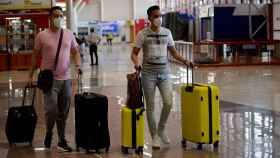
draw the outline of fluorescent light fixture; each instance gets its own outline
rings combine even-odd
[[[21,18],[19,17],[8,17],[4,19],[11,20],[17,20]]]
[[[64,11],[66,11],[66,3],[64,2],[58,2],[57,1],[56,6],[60,6],[63,10]]]

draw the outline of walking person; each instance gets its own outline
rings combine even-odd
[[[149,27],[144,28],[143,30],[139,32],[136,38],[136,42],[135,46],[132,51],[131,58],[135,66],[135,70],[139,70],[142,66],[141,71],[141,80],[145,97],[146,103],[147,119],[150,132],[152,139],[152,148],[160,148],[160,140],[165,144],[169,144],[170,141],[165,131],[166,123],[172,107],[172,84],[169,77],[170,72],[169,67],[167,56],[167,51],[169,50],[172,56],[179,61],[187,65],[191,65],[192,63],[180,56],[175,48],[175,44],[171,33],[169,29],[161,27],[162,20],[159,6],[152,6],[147,10],[148,18],[151,23]],[[163,101],[163,107],[160,115],[160,119],[158,125],[156,124],[154,111],[155,105],[155,92],[157,86],[159,90]],[[143,58],[142,65],[140,67],[139,54],[141,49],[143,49]]]
[[[57,148],[62,151],[67,152],[71,152],[72,148],[69,146],[65,137],[65,132],[67,117],[69,112],[71,97],[71,91],[72,91],[70,75],[70,54],[72,54],[74,58],[76,73],[80,73],[80,57],[79,48],[75,38],[73,34],[70,30],[64,29],[62,27],[64,17],[63,15],[63,11],[61,7],[56,6],[51,8],[49,14],[50,25],[49,28],[39,33],[36,38],[35,43],[34,50],[32,58],[32,67],[30,72],[29,81],[31,85],[35,69],[37,56],[41,56],[41,63],[40,68],[42,73],[43,70],[52,70],[53,78],[53,82],[52,86],[49,90],[43,91],[44,97],[44,104],[46,123],[46,133],[45,137],[44,144],[46,148],[50,148],[52,143],[53,131],[54,126],[56,123],[58,135],[58,141]],[[57,57],[57,63],[55,60]]]
[[[98,47],[99,42],[100,44],[101,38],[101,37],[97,35],[94,31],[95,31],[94,28],[91,28],[90,32],[92,33],[88,36],[87,40],[89,43],[90,53],[91,61],[91,65],[98,65],[98,53],[97,55]],[[95,55],[95,64],[93,64],[93,52]]]
[[[112,46],[113,35],[112,32],[109,32],[107,35],[107,42],[108,46]]]

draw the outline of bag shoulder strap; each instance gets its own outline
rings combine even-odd
[[[63,37],[63,29],[61,29],[61,31],[58,45],[56,55],[55,61],[54,70],[56,70],[59,57],[61,46],[62,41]]]

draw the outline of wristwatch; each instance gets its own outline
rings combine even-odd
[[[140,65],[136,65],[133,67],[137,70],[141,70],[141,66]]]

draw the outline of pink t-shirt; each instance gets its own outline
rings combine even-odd
[[[54,70],[55,59],[60,35],[60,30],[56,32],[51,31],[50,29],[46,29],[38,34],[35,41],[35,49],[40,51],[42,55],[42,61],[40,66],[41,70],[47,69],[51,69]],[[70,78],[70,53],[72,49],[74,49],[78,50],[78,45],[72,32],[69,30],[64,29],[64,32],[59,56],[56,70],[54,72],[54,79],[59,80],[66,80]]]

